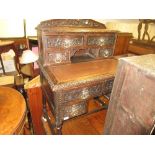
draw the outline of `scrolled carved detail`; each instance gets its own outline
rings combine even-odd
[[[80,95],[81,99],[85,99],[89,97],[89,90],[85,88],[82,90],[81,97]]]
[[[61,26],[66,27],[89,27],[102,28],[106,28],[105,25],[96,21],[88,19],[51,19],[53,20],[49,20],[41,22],[39,26],[37,27],[40,28],[55,27],[63,27]]]
[[[70,58],[69,56],[69,52],[62,52],[64,53],[58,52],[52,52],[54,53],[49,53],[48,56],[48,62],[51,63],[56,63],[56,64],[60,63],[69,62]]]
[[[68,48],[76,46],[79,46],[83,45],[83,38],[82,37],[72,38],[68,38],[57,37],[53,38],[48,38],[47,41],[47,48],[55,47],[58,48]]]
[[[87,103],[83,102],[79,102],[81,103],[73,104],[75,105],[65,106],[63,109],[63,120],[66,120],[73,117],[83,114],[87,112]]]
[[[100,49],[99,54],[100,57],[105,57],[105,58],[109,57],[113,55],[113,49]]]
[[[97,85],[86,88],[74,90],[68,91],[63,94],[64,98],[64,102],[68,102],[76,99],[81,99],[83,100],[89,98],[91,96],[95,96],[95,94],[102,94],[102,91],[104,82],[101,84]]]
[[[114,44],[115,40],[115,36],[98,36],[100,37],[96,36],[90,36],[92,37],[88,37],[88,43],[87,41],[88,45],[94,45],[99,46],[110,45]]]

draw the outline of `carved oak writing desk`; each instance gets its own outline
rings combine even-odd
[[[117,60],[112,58],[115,55],[120,54],[124,54],[124,50],[128,44],[127,43],[131,37],[131,35],[126,33],[125,35],[119,35],[120,33],[116,31],[110,31],[105,29],[105,25],[95,21],[83,19],[79,20],[72,20],[69,19],[65,20],[52,20],[44,21],[39,24],[37,28],[39,49],[39,59],[38,63],[41,71],[41,79],[43,95],[43,104],[44,116],[47,120],[50,125],[52,132],[55,133],[55,129],[57,130],[56,133],[61,133],[63,121],[86,113],[88,109],[87,104],[88,99],[110,93],[112,89],[112,85],[114,78],[115,72],[117,65]],[[55,121],[54,125],[49,123],[51,122],[47,114],[46,109],[46,100],[47,100],[51,111],[54,115]],[[125,45],[120,46],[123,42]],[[119,40],[121,40],[121,44],[119,44]]]
[[[87,112],[87,100],[93,97],[95,97],[110,93],[111,91],[114,78],[114,76],[117,64],[117,60],[113,59],[108,59],[104,60],[98,60],[89,62],[85,62],[73,64],[61,65],[56,67],[54,66],[48,66],[43,69],[44,68],[41,68],[41,72],[42,88],[44,96],[50,104],[49,104],[54,115],[56,120],[56,127],[58,130],[61,129],[62,124],[63,120],[66,120],[73,117],[83,114]],[[44,108],[46,108],[45,103],[44,104]]]

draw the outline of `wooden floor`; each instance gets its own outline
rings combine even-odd
[[[106,114],[107,110],[103,110],[89,115],[80,116],[74,119],[68,120],[63,123],[62,132],[63,135],[101,135],[103,134],[105,119]],[[46,134],[51,134],[49,127],[47,124],[47,122],[43,122],[45,131],[46,129]],[[93,100],[91,100],[90,103],[89,110],[93,110],[91,109],[96,108],[96,104],[92,103],[95,101]],[[103,100],[107,103],[108,104],[107,100]],[[51,119],[52,121],[52,118]]]
[[[102,135],[104,130],[105,119],[107,111],[108,110],[103,110],[89,115],[85,115],[76,117],[76,118],[65,121],[64,121],[62,129],[62,134],[65,135]],[[90,100],[88,104],[88,111],[90,111],[96,108],[99,108],[100,106],[97,101],[93,99],[94,100]],[[43,127],[45,131],[45,134],[50,135],[52,134],[48,125],[47,121],[42,121],[43,123]],[[28,129],[27,125],[26,124],[25,130],[24,134],[29,135],[33,133]],[[108,104],[108,100],[103,97],[99,98],[106,103],[107,104]],[[50,119],[53,120],[53,116],[49,113]]]
[[[71,120],[64,122],[63,129],[62,128],[62,133],[65,135],[101,135],[103,134],[104,124],[106,112],[106,110],[104,110],[99,112],[98,112],[94,114],[88,115],[90,116],[85,116],[77,118],[78,119]]]

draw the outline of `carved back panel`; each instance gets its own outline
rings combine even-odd
[[[49,65],[53,64],[51,65],[65,64],[74,62],[74,58],[83,59],[96,59],[107,58],[117,54],[118,53],[113,53],[115,52],[115,45],[117,37],[118,32],[116,31],[112,31],[106,30],[106,28],[104,24],[97,22],[93,20],[83,19],[78,20],[76,19],[57,19],[53,20],[50,20],[41,22],[38,26],[37,29],[38,34],[39,52],[39,60],[41,64],[45,66]],[[116,52],[121,53],[117,51],[116,51]]]

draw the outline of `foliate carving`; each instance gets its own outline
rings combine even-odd
[[[52,52],[54,53],[49,53],[48,56],[48,62],[51,63],[59,63],[68,62],[70,58],[69,55],[69,53],[67,52]]]
[[[77,81],[62,83],[61,83],[57,85],[56,85],[52,88],[54,92],[55,91],[59,91],[63,89],[65,89],[69,87],[75,87],[79,86],[79,87],[85,84],[85,85],[90,83],[93,84],[91,85],[96,84],[97,81],[103,81],[103,79],[107,80],[106,79],[105,75],[99,75],[101,76],[97,76],[93,78],[90,78]],[[114,76],[112,74],[110,77],[110,74],[108,78],[113,78],[114,80]],[[53,81],[53,78],[52,79]]]
[[[63,120],[66,120],[73,117],[83,114],[87,112],[87,103],[83,102],[82,102],[69,106],[65,106],[63,109],[62,107],[63,111]]]
[[[81,93],[81,94],[80,98],[83,99],[85,99],[89,97],[89,90],[85,88],[84,88]]]
[[[79,46],[83,45],[83,38],[82,37],[72,38],[68,38],[56,37],[54,38],[48,38],[47,41],[47,47],[49,48],[53,47],[60,48],[69,48],[73,46]]]
[[[78,89],[65,92],[63,96],[64,96],[64,102],[68,102],[76,99],[83,99],[81,100],[89,98],[91,96],[95,96],[97,94],[102,94],[102,91],[104,82],[101,84],[100,84],[86,88]]]
[[[100,57],[105,57],[105,58],[109,57],[113,55],[113,49],[100,49],[99,54]]]
[[[91,97],[93,96],[97,96],[95,95],[99,96],[103,94],[104,93],[110,93],[112,89],[113,85],[114,77],[111,78],[111,79],[102,81],[99,83],[93,86],[92,85],[89,87],[82,88],[66,91],[61,94],[63,94],[62,97],[63,103],[65,103],[75,100],[80,99],[78,100],[83,100],[88,99],[91,95]]]
[[[106,28],[105,25],[96,21],[88,19],[56,19],[54,20],[50,20],[41,22],[41,25],[40,23],[39,28],[55,27],[67,26],[68,27],[89,27],[102,28]]]
[[[96,36],[90,36],[92,37],[88,37],[88,45],[95,45],[100,46],[109,45],[113,45],[115,41],[115,36],[98,36],[100,37]]]

